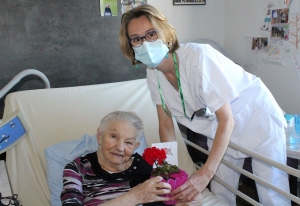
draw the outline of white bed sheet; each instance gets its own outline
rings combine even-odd
[[[152,103],[149,91],[145,79],[141,79],[124,82],[74,87],[32,90],[17,92],[7,95],[5,103],[4,117],[18,109],[23,117],[30,130],[29,134],[24,138],[14,147],[7,151],[6,158],[7,168],[12,188],[14,194],[18,194],[23,206],[42,206],[50,205],[50,193],[47,184],[47,179],[46,162],[43,149],[59,142],[81,138],[83,134],[92,135],[96,133],[96,129],[104,116],[113,111],[118,110],[135,111],[142,119],[145,126],[145,134],[148,145],[159,141],[157,113],[155,105]],[[192,161],[183,142],[179,129],[176,126],[176,135],[178,143],[179,163],[180,168],[184,169],[191,175],[195,170]]]

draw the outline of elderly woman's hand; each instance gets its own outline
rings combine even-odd
[[[136,186],[137,187],[132,188],[130,192],[134,198],[136,198],[138,203],[144,203],[162,201],[167,201],[171,199],[168,197],[164,197],[161,195],[168,194],[171,192],[171,185],[167,183],[160,181],[164,178],[158,176],[156,177],[151,178],[143,183]]]

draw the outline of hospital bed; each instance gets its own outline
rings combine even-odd
[[[11,93],[6,96],[3,122],[0,128],[4,125],[10,124],[11,120],[18,116],[24,129],[19,142],[6,151],[6,163],[13,194],[17,194],[23,206],[45,206],[49,205],[58,206],[61,183],[62,170],[65,164],[75,158],[96,150],[97,145],[95,139],[96,129],[99,125],[101,119],[107,114],[113,111],[119,110],[134,111],[141,117],[145,126],[145,141],[141,143],[140,151],[154,143],[159,142],[158,125],[156,107],[152,102],[145,78],[128,81],[84,86],[30,90]],[[187,144],[207,154],[207,151],[182,137],[179,127],[175,123],[176,137],[178,143],[179,167],[187,171],[190,176],[199,166],[193,163],[186,146]],[[255,158],[259,158],[300,178],[299,171],[264,158],[251,151],[241,148],[237,145],[230,143],[231,147],[242,151]],[[300,198],[284,192],[267,183],[246,171],[231,165],[223,159],[223,163],[251,178],[277,191],[300,204]],[[203,192],[203,205],[210,206],[226,205],[206,188]],[[214,177],[216,181],[254,205],[260,204]]]
[[[13,194],[18,194],[20,201],[23,206],[45,206],[51,204],[57,206],[60,192],[59,188],[63,167],[67,162],[73,160],[76,156],[80,156],[96,150],[97,144],[95,141],[95,134],[101,119],[107,114],[113,111],[119,110],[134,111],[142,118],[145,126],[145,134],[146,140],[139,149],[145,148],[153,143],[159,142],[157,113],[155,105],[152,103],[145,79],[140,79],[131,81],[74,87],[40,89],[14,92],[7,95],[5,101],[4,116],[2,125],[10,123],[15,117],[19,117],[24,129],[22,136],[18,143],[6,151],[6,164]],[[184,143],[181,137],[180,130],[176,126],[176,133],[179,151],[179,167],[185,169],[190,175],[194,172],[195,168]],[[221,202],[209,191],[205,189],[203,196],[208,205],[226,205]]]

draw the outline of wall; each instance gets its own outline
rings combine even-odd
[[[1,87],[16,74],[25,69],[32,68],[40,70],[48,77],[53,87],[72,86],[102,83],[140,78],[145,76],[145,71],[133,69],[129,61],[123,57],[119,49],[118,38],[118,33],[121,17],[101,17],[99,14],[99,0],[79,1],[56,1],[18,0],[10,1],[6,0],[1,2],[0,19],[0,58],[1,78],[0,85]]]
[[[103,83],[141,78],[146,77],[144,68],[137,69],[133,68],[120,52],[117,37],[121,17],[99,17],[99,4],[98,0],[88,1],[52,1],[18,0],[10,1],[6,0],[1,2],[0,15],[0,88],[7,84],[13,76],[22,70],[32,68],[37,69],[45,73],[49,79],[52,87],[72,86]],[[206,5],[191,5],[173,6],[172,0],[148,0],[148,3],[154,5],[164,13],[177,30],[179,41],[183,43],[202,38],[209,38],[223,45],[229,58],[242,65],[243,57],[243,35],[261,35],[260,25],[264,7],[269,2],[256,0],[252,1],[240,0],[215,1],[209,0]],[[270,89],[282,108],[288,113],[299,113],[300,97],[299,92],[300,82],[291,62],[289,60],[284,67],[262,64],[258,71],[248,71],[260,77]],[[43,84],[35,77],[28,77],[13,90],[18,90],[34,88],[43,88]],[[3,106],[3,99],[0,100],[0,107]]]
[[[90,0],[80,1],[71,0],[67,1],[49,0],[6,0],[1,1],[0,14],[0,87],[1,89],[19,72],[26,69],[36,69],[41,71],[48,77],[52,87],[59,87],[74,86],[131,80],[132,79],[144,78],[146,74],[144,67],[137,69],[123,56],[119,49],[118,34],[120,24],[121,16],[115,17],[101,17],[99,14],[99,0]],[[17,85],[12,91],[43,88],[44,86],[40,79],[35,76],[28,76]],[[0,99],[0,110],[2,110],[4,98]]]
[[[243,39],[244,35],[261,37],[270,36],[270,32],[267,32],[260,30],[264,23],[264,18],[266,14],[266,9],[269,2],[274,2],[274,5],[284,2],[275,0],[271,1],[263,0],[255,0],[251,1],[243,0],[225,0],[224,31],[224,49],[226,50],[228,57],[237,63],[243,66]],[[294,52],[286,53],[286,65],[282,66],[260,62],[259,69],[247,70],[261,78],[270,90],[279,104],[286,113],[300,113],[300,93],[299,95],[300,84],[299,77],[294,67],[291,59],[292,55],[299,52],[298,50]],[[297,9],[300,5],[297,0],[292,0],[291,9]]]
[[[190,42],[197,39],[203,38],[207,38],[215,41],[221,45],[223,45],[224,21],[224,0],[207,0],[206,5],[173,5],[173,0],[147,0],[148,3],[156,7],[163,12],[170,22],[176,29],[177,35],[180,43]]]
[[[1,0],[0,17],[0,88],[4,87],[16,74],[26,69],[36,69],[42,71],[49,79],[51,87],[64,87],[122,81],[146,77],[145,67],[141,66],[137,69],[123,56],[119,49],[118,38],[118,33],[121,17],[103,17],[99,16],[99,0],[71,1],[45,0],[41,1],[37,0]],[[209,0],[206,5],[191,5],[173,6],[173,0],[148,0],[149,3],[161,10],[175,27],[181,43],[192,41],[201,38],[210,38],[222,45],[223,41],[224,11],[224,0],[213,1]],[[12,89],[11,92],[21,90],[45,88],[42,82],[37,76],[28,76]],[[0,101],[0,118],[4,103],[4,97]]]

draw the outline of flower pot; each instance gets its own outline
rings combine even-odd
[[[182,171],[181,168],[179,173],[175,173],[171,174],[169,179],[167,180],[163,179],[162,182],[166,182],[170,184],[172,189],[173,190],[177,188],[186,182],[188,178],[188,174],[183,170]],[[169,201],[162,202],[167,205],[172,205],[176,204],[177,200],[171,200]],[[167,194],[163,196],[170,197],[173,195],[169,194]]]

